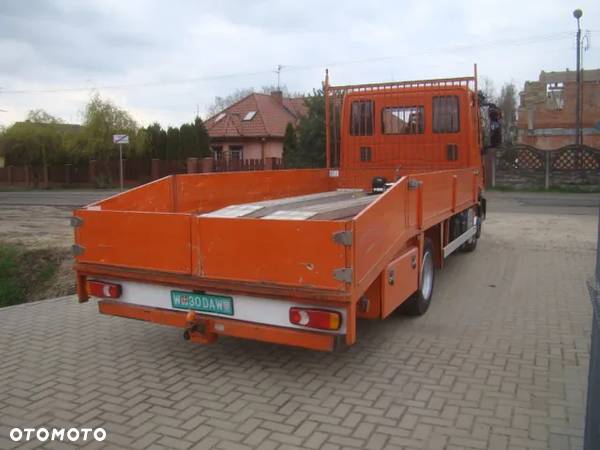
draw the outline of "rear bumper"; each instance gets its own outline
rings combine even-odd
[[[246,322],[205,315],[197,314],[204,326],[206,333],[216,335],[223,335],[273,343],[295,346],[324,351],[333,351],[345,346],[346,336],[314,332]],[[103,314],[147,321],[159,324],[173,326],[181,328],[187,328],[186,313],[158,308],[128,304],[111,300],[98,300],[99,311]]]

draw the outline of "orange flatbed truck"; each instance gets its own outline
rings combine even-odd
[[[357,338],[357,319],[383,319],[399,308],[417,315],[425,313],[431,301],[436,269],[442,268],[445,258],[457,249],[474,250],[485,214],[481,124],[476,71],[472,77],[331,87],[327,74],[324,89],[326,109],[326,169],[309,169],[172,175],[73,211],[78,299],[83,303],[96,296],[101,313],[182,328],[185,339],[208,344],[223,335],[329,351],[354,344]]]

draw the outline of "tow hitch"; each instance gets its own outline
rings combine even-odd
[[[206,344],[214,343],[218,337],[216,333],[209,331],[209,323],[207,320],[199,318],[194,311],[189,311],[186,316],[187,327],[183,333],[183,338],[195,343]]]

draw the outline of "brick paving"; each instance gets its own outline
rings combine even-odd
[[[226,338],[211,346],[200,346],[183,341],[178,330],[146,323],[98,315],[94,301],[81,306],[71,297],[0,309],[0,448],[35,448],[39,441],[17,444],[7,438],[10,427],[104,427],[109,435],[104,442],[91,444],[88,448],[167,449],[368,449],[576,449],[582,446],[591,310],[584,283],[593,270],[593,248],[543,247],[524,239],[510,241],[493,238],[498,225],[492,220],[475,253],[453,256],[438,276],[433,305],[425,317],[414,319],[396,315],[382,322],[360,322],[358,344],[346,351],[330,354]],[[45,448],[77,448],[72,444],[55,442]],[[536,217],[521,215],[535,226]]]

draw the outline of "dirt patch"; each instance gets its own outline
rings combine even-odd
[[[69,218],[72,214],[72,207],[37,206],[25,205],[3,205],[0,223],[0,256],[4,264],[5,281],[0,277],[0,283],[5,290],[0,293],[4,300],[0,299],[0,305],[34,301],[66,295],[75,293],[75,277],[72,269],[73,261],[70,250],[73,240],[73,231],[69,223]]]
[[[70,226],[68,217],[72,216],[73,207],[68,207],[13,205],[2,205],[2,217],[0,221],[0,242],[21,245],[31,249],[40,248],[68,248],[73,242],[73,230]]]

